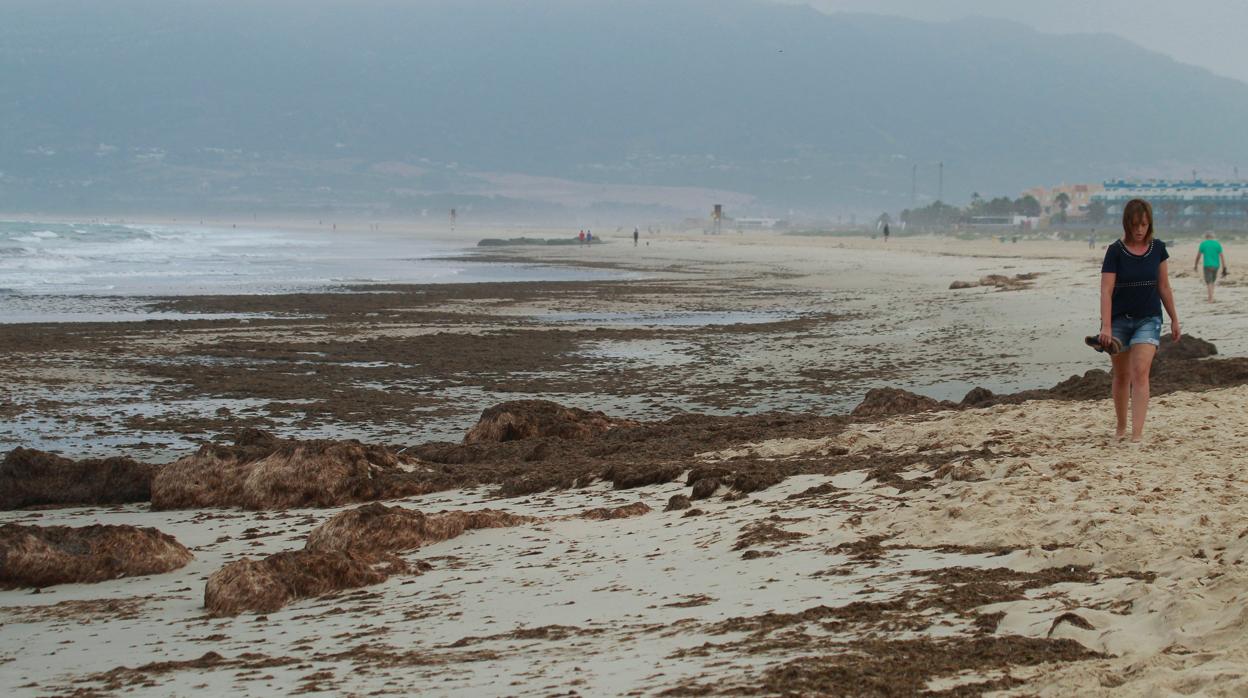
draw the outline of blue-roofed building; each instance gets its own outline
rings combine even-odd
[[[1098,202],[1104,206],[1104,215],[1107,220],[1115,220],[1121,217],[1123,208],[1128,201],[1135,198],[1146,199],[1152,206],[1157,224],[1163,226],[1198,229],[1215,228],[1248,228],[1248,181],[1209,181],[1197,180],[1118,180],[1105,182],[1103,189],[1092,197],[1092,202]]]

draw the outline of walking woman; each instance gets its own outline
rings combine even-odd
[[[1101,325],[1098,338],[1102,347],[1109,349],[1117,342],[1122,350],[1112,354],[1112,393],[1116,416],[1116,438],[1121,441],[1126,437],[1129,403],[1131,422],[1130,440],[1135,443],[1141,441],[1149,400],[1149,379],[1151,364],[1160,343],[1162,306],[1170,317],[1172,339],[1177,342],[1181,336],[1180,325],[1168,276],[1168,253],[1163,242],[1154,238],[1153,213],[1149,203],[1141,199],[1133,199],[1124,206],[1122,221],[1125,235],[1107,248],[1102,268],[1100,298]]]

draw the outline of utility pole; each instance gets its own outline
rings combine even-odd
[[[938,197],[936,201],[943,202],[943,160],[938,163]]]
[[[911,207],[913,210],[917,205],[917,163],[914,163],[912,167],[912,184]]]

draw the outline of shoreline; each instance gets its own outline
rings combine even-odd
[[[49,309],[48,318],[65,313],[88,321],[91,312],[106,314],[112,307],[127,304],[131,307],[147,298],[188,295],[239,295],[340,292],[355,284],[465,283],[478,281],[596,279],[610,276],[599,270],[551,266],[541,269],[532,263],[497,265],[461,263],[475,250],[474,240],[440,231],[307,230],[287,225],[229,228],[177,224],[167,228],[150,225],[116,226],[109,224],[42,223],[24,221],[7,223],[0,235],[4,264],[0,272],[0,294],[25,315],[38,319],[40,304]]]

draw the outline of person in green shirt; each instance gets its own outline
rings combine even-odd
[[[1207,289],[1207,302],[1214,302],[1214,291],[1220,266],[1224,277],[1228,273],[1228,269],[1222,245],[1214,237],[1213,232],[1206,232],[1204,240],[1200,243],[1194,264],[1194,269],[1200,265],[1203,256],[1203,271],[1204,279]]]

